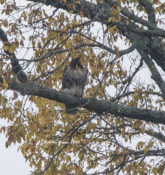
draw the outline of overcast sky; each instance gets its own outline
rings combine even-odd
[[[32,170],[28,164],[28,161],[27,164],[23,156],[19,150],[18,152],[18,146],[20,145],[13,145],[6,149],[5,144],[6,139],[4,135],[2,134],[0,134],[0,174],[3,175],[29,175],[31,170]],[[1,119],[0,121],[1,123]]]
[[[16,145],[12,144],[11,146],[6,149],[5,144],[6,139],[4,135],[2,134],[0,134],[0,175],[29,175],[32,170],[29,165],[28,162],[25,161],[25,159],[22,154],[20,150],[19,152],[18,149],[19,145],[18,144]],[[28,2],[24,0],[16,0],[19,6],[26,5]],[[0,127],[4,124],[4,120],[1,120],[0,118]],[[1,19],[3,19],[3,17],[1,14]]]
[[[18,151],[18,149],[19,145],[13,145],[13,144],[7,149],[6,150],[5,143],[6,139],[4,135],[2,134],[0,134],[0,175],[29,175],[32,170],[33,169],[29,166],[28,162],[25,161],[25,159],[20,151]],[[142,73],[143,77],[143,79],[146,79],[146,82],[149,76],[150,76],[148,72],[145,72],[145,74]],[[21,5],[25,3],[27,1],[21,0],[17,0],[18,3],[19,1],[19,5]],[[0,119],[0,128],[3,124],[3,120]],[[118,45],[123,46],[121,43]]]

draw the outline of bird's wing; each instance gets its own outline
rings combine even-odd
[[[71,87],[73,83],[72,84],[72,80],[69,68],[70,67],[66,66],[63,72],[62,83],[62,89],[69,88]]]

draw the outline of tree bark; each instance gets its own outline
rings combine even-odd
[[[78,106],[84,108],[88,109],[87,110],[95,112],[99,114],[105,113],[109,113],[115,116],[127,117],[128,118],[133,119],[137,119],[155,123],[164,124],[165,124],[165,112],[160,112],[151,110],[135,108],[128,106],[126,106],[112,102],[110,102],[102,100],[97,100],[92,98],[86,99],[88,98],[79,98],[65,94],[66,93],[59,92],[54,89],[53,89],[46,87],[41,86],[30,82],[22,83],[20,84],[13,81],[10,85],[9,89],[19,92],[23,95],[31,95],[45,98],[59,102],[72,106]]]

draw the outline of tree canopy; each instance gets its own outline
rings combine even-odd
[[[1,7],[0,28],[0,102],[0,118],[7,120],[8,124],[0,127],[0,132],[4,132],[7,138],[6,148],[15,143],[21,144],[19,148],[25,158],[34,169],[33,174],[56,175],[73,174],[77,175],[116,174],[158,174],[163,175],[165,164],[165,77],[165,3],[161,0],[34,0],[28,1],[6,0],[0,0]],[[75,57],[80,57],[82,63],[88,73],[88,79],[83,98],[79,98],[62,93],[61,89],[63,68]],[[78,111],[76,115],[66,114],[64,104],[78,106]]]

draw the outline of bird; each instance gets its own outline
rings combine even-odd
[[[87,79],[87,72],[81,63],[80,58],[78,57],[74,58],[73,57],[69,65],[65,65],[67,66],[64,68],[62,79],[62,92],[67,93],[65,94],[71,95],[77,97],[82,97],[83,95],[83,93]],[[77,107],[75,106],[71,106],[66,104],[65,107],[67,115],[68,114],[76,114],[77,112]]]

